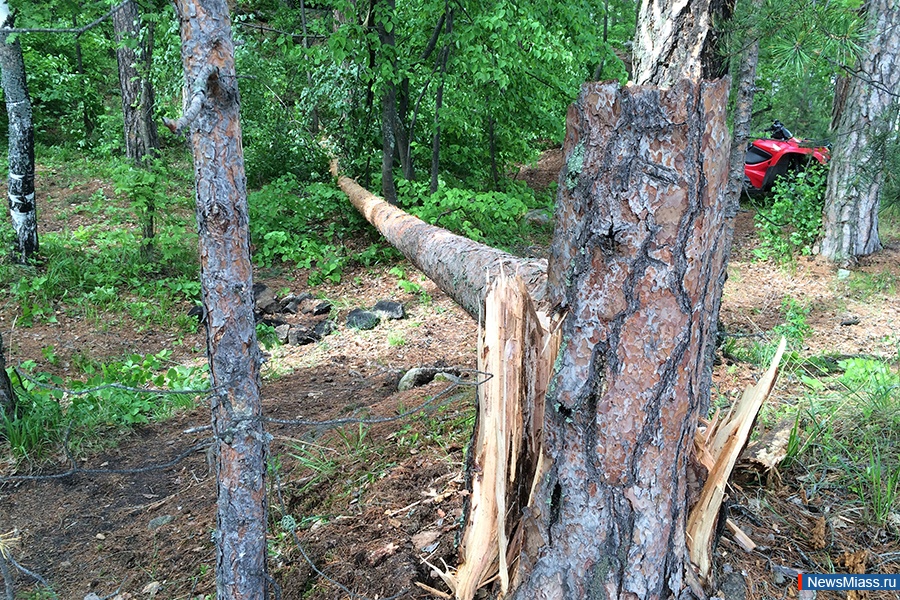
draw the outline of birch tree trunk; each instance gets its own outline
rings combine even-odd
[[[823,222],[824,230],[820,253],[830,260],[842,263],[853,263],[857,257],[874,253],[881,249],[878,231],[878,214],[884,181],[885,151],[892,146],[886,142],[896,134],[900,112],[897,93],[900,88],[900,5],[897,0],[869,0],[866,5],[869,30],[874,33],[868,44],[868,50],[847,83],[846,96],[839,94],[837,98],[843,105],[837,118],[836,143],[829,172]]]
[[[8,2],[1,0],[0,5],[0,70],[9,124],[8,147],[9,176],[8,183],[8,200],[11,219],[16,235],[16,253],[19,261],[24,262],[39,250],[35,193],[34,136],[32,117],[32,108],[27,86],[24,62],[21,47],[18,40],[8,43],[8,37],[1,29],[13,26]]]
[[[126,156],[137,168],[150,168],[152,159],[159,150],[157,126],[153,117],[154,103],[154,92],[149,77],[153,45],[153,27],[142,27],[142,21],[136,0],[128,0],[112,16],[117,46],[116,54],[124,120]],[[142,257],[149,262],[153,257],[153,240],[155,233],[154,223],[156,208],[152,196],[147,199],[147,205],[140,208],[142,213]]]
[[[200,243],[202,294],[206,313],[208,354],[212,379],[212,422],[216,447],[216,468],[218,499],[216,540],[217,544],[217,599],[222,600],[263,600],[266,596],[266,439],[261,418],[259,369],[260,359],[255,331],[245,175],[239,116],[239,101],[228,7],[225,0],[175,0],[180,23],[185,80],[193,95],[183,118],[173,125],[177,129],[189,125],[196,181],[196,209]]]

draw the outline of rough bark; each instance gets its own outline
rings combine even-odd
[[[153,41],[152,26],[144,29],[136,0],[128,0],[112,15],[117,46],[116,54],[123,112],[126,156],[136,167],[149,168],[152,160],[159,148],[157,125],[153,117],[154,103],[154,92],[149,77],[152,57]],[[155,204],[151,196],[142,208],[142,254],[145,259],[152,259],[152,241],[154,237]]]
[[[217,514],[217,597],[221,600],[263,600],[266,596],[266,437],[260,417],[259,375],[260,359],[255,332],[245,176],[239,116],[239,100],[228,9],[225,0],[176,0],[176,11],[180,20],[185,81],[189,89],[206,88],[201,107],[190,125],[196,183],[196,210],[200,242],[202,295],[206,314],[208,354],[212,380],[212,424],[215,438],[218,503]]]
[[[0,70],[2,74],[2,84],[9,124],[8,147],[9,176],[8,183],[8,200],[11,219],[16,235],[16,254],[19,261],[24,262],[39,250],[35,190],[34,137],[31,102],[27,86],[24,62],[21,47],[17,39],[10,43],[2,29],[13,27],[8,3],[3,0],[0,4]]]
[[[684,80],[667,91],[649,87],[617,88],[616,84],[587,84],[569,112],[566,145],[567,164],[560,178],[556,231],[549,266],[548,298],[555,314],[566,315],[562,325],[563,342],[548,395],[544,428],[550,469],[525,520],[527,536],[519,561],[522,584],[512,597],[524,599],[665,598],[683,595],[685,566],[686,467],[698,415],[708,402],[715,329],[725,271],[725,248],[731,229],[723,208],[727,168],[728,132],[725,121],[727,82],[697,83]]]
[[[397,116],[397,101],[396,84],[392,81],[386,81],[382,99],[382,195],[390,204],[397,205],[396,189],[393,176],[393,161],[397,141],[395,136]],[[376,19],[377,31],[381,45],[388,55],[392,57],[395,44],[394,26],[386,26],[395,17],[395,0],[380,0],[375,5],[378,12]],[[395,71],[396,61],[391,58],[392,67],[391,72]]]
[[[842,263],[853,263],[857,257],[873,253],[881,249],[878,231],[878,214],[884,179],[886,140],[896,133],[898,107],[897,92],[900,87],[900,7],[895,0],[868,0],[867,5],[868,27],[873,33],[868,49],[847,85],[846,98],[837,97],[844,102],[838,120],[836,142],[829,173],[823,222],[824,232],[820,253],[830,260]]]
[[[636,37],[632,52],[633,80],[638,85],[652,84],[667,88],[683,78],[695,80],[710,76],[704,69],[704,63],[712,53],[714,38],[710,22],[710,6],[714,0],[645,0],[638,3]]]
[[[356,209],[396,248],[474,318],[478,320],[482,311],[489,283],[502,271],[512,274],[518,273],[524,280],[529,293],[536,302],[542,302],[546,295],[546,261],[522,259],[424,222],[370,193],[350,178],[340,176],[337,182]]]
[[[739,207],[740,198],[743,188],[745,156],[749,138],[757,68],[759,53],[759,42],[755,32],[750,32],[745,38],[745,44],[741,54],[736,78],[733,77],[733,88],[735,88],[735,106],[733,112],[733,126],[729,164],[729,176],[726,196],[729,216],[735,215]],[[750,0],[751,12],[758,12],[763,0]]]

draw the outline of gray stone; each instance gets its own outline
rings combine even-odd
[[[162,515],[164,516],[157,517],[151,520],[148,525],[148,529],[152,531],[158,529],[163,526],[173,521],[175,516],[171,515]]]
[[[551,222],[551,218],[545,209],[532,209],[527,212],[524,217],[525,221],[533,225],[543,226],[547,225]]]
[[[389,300],[379,300],[370,311],[385,319],[402,319],[406,317],[404,307],[401,303]]]
[[[329,319],[325,319],[318,323],[314,328],[313,332],[317,337],[319,339],[331,334],[336,328],[334,321]]]
[[[325,301],[318,304],[313,308],[312,313],[315,316],[319,316],[324,315],[330,313],[332,306],[329,302]]]
[[[459,370],[452,367],[415,367],[405,373],[398,384],[398,391],[404,391],[427,384],[434,380],[438,375],[459,376]]]
[[[837,274],[837,278],[840,280],[844,280],[848,279],[851,275],[851,271],[850,270],[841,268],[842,269],[838,269]]]
[[[258,311],[269,314],[273,314],[279,310],[279,305],[276,299],[275,292],[270,288],[263,284],[254,284],[253,288],[255,304]]]
[[[274,328],[279,343],[284,344],[288,342],[288,338],[289,334],[290,326],[289,324],[282,324]]]
[[[313,332],[301,327],[295,326],[290,328],[288,335],[288,343],[292,345],[307,345],[318,341],[319,337]]]
[[[281,312],[285,312],[291,314],[297,314],[300,308],[300,305],[304,302],[313,299],[312,295],[307,293],[300,294],[299,296],[290,293],[281,300],[280,304]]]
[[[363,330],[369,330],[375,328],[380,322],[380,317],[372,312],[360,309],[353,309],[347,316],[347,326],[353,328]]]

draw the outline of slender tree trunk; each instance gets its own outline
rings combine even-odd
[[[147,169],[152,168],[152,160],[159,150],[157,126],[153,116],[155,98],[149,75],[152,60],[153,34],[152,25],[142,28],[141,17],[136,0],[129,0],[118,10],[113,13],[113,22],[117,46],[116,53],[123,111],[126,154],[134,166]],[[144,261],[153,260],[153,240],[155,233],[154,225],[156,208],[152,196],[146,199],[147,204],[141,208],[142,216],[142,238],[141,251]]]
[[[397,114],[397,94],[395,81],[391,80],[384,82],[385,88],[382,99],[382,196],[391,204],[397,205],[397,196],[393,173],[394,154],[397,142],[395,137]],[[395,17],[395,0],[380,0],[375,3],[376,17],[376,25],[381,45],[386,48],[389,55],[393,55],[395,40],[393,21]],[[391,57],[391,74],[395,73],[396,61]]]
[[[31,102],[27,86],[24,62],[21,47],[17,39],[10,44],[1,29],[13,26],[8,3],[0,0],[0,70],[2,74],[2,83],[9,123],[8,148],[9,177],[8,182],[8,200],[11,219],[16,235],[16,254],[19,261],[24,262],[39,250],[35,192],[34,139]]]
[[[443,95],[450,49],[450,37],[452,36],[453,24],[453,12],[449,7],[449,3],[445,1],[446,27],[446,33],[447,39],[441,51],[440,60],[441,65],[440,70],[440,82],[436,93],[435,102],[434,127],[432,149],[431,175],[430,188],[431,193],[434,194],[438,188],[440,144],[440,133],[441,129],[440,120],[440,115],[443,105]]]
[[[859,257],[881,250],[878,228],[878,214],[884,181],[885,153],[891,146],[889,140],[896,137],[898,106],[897,92],[900,88],[900,7],[895,0],[871,0],[867,2],[868,26],[873,33],[868,50],[847,84],[846,97],[839,93],[835,100],[844,104],[837,117],[836,142],[829,173],[823,221],[824,233],[821,245],[821,254],[830,260],[842,263],[852,263]]]
[[[17,397],[12,387],[11,381],[6,370],[6,361],[2,335],[0,335],[0,418],[5,417],[12,418],[15,414],[17,403]]]
[[[213,390],[212,421],[217,457],[217,597],[221,600],[263,600],[266,596],[266,436],[261,419],[259,367],[260,359],[255,331],[245,175],[239,115],[239,98],[235,71],[231,27],[226,0],[175,0],[180,21],[185,81],[194,94],[182,120],[189,122],[195,172],[203,302],[207,312],[207,342]]]
[[[745,38],[745,45],[740,55],[740,61],[736,78],[732,85],[736,92],[735,105],[733,113],[733,127],[729,165],[729,178],[726,193],[729,216],[734,216],[739,207],[740,197],[743,189],[745,156],[749,137],[755,88],[756,70],[759,54],[759,40],[755,31],[751,31]],[[757,13],[762,4],[762,0],[749,0],[751,13]]]

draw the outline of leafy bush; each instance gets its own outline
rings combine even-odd
[[[345,195],[331,184],[314,183],[301,186],[294,174],[287,174],[249,195],[250,227],[254,261],[260,265],[269,267],[281,263],[290,263],[298,267],[314,270],[310,275],[310,284],[316,284],[326,280],[334,282],[340,281],[343,269],[351,259],[365,264],[376,262],[389,254],[378,246],[359,247],[358,241],[368,229],[365,220],[348,205]]]
[[[427,183],[402,181],[398,182],[399,201],[409,212],[430,223],[444,228],[474,240],[501,247],[510,247],[522,241],[530,232],[530,227],[521,219],[529,209],[539,204],[533,192],[522,182],[508,182],[507,191],[495,191],[479,192],[469,189],[441,186],[434,195],[429,194]]]
[[[803,255],[811,254],[813,246],[821,231],[823,210],[827,179],[827,168],[818,164],[812,164],[807,169],[789,174],[778,179],[772,191],[773,202],[770,208],[766,209],[761,208],[757,211],[756,224],[761,242],[760,247],[754,250],[754,255],[760,259],[772,258],[782,262],[790,262],[798,252]]]
[[[86,380],[65,382],[58,376],[34,371],[35,363],[29,360],[21,366],[26,377],[20,377],[13,370],[9,370],[19,401],[16,414],[2,416],[0,423],[0,437],[5,437],[10,452],[20,460],[40,461],[66,438],[69,450],[77,453],[86,446],[101,443],[100,435],[110,430],[119,430],[167,417],[177,410],[193,407],[200,392],[208,387],[207,367],[170,366],[172,351],[164,350],[154,355],[132,355],[122,360],[105,363],[86,362],[82,367]],[[183,391],[197,390],[198,394],[155,394],[123,389],[109,384],[134,388]],[[62,391],[67,386],[73,393]]]

